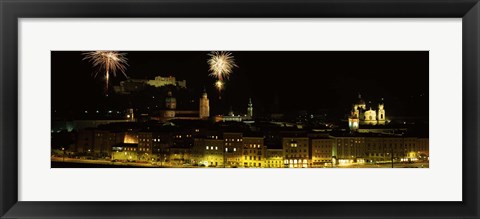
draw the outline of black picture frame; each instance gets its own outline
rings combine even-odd
[[[479,103],[478,96],[479,92],[480,22],[480,6],[477,0],[412,0],[406,1],[388,0],[240,0],[145,0],[141,1],[129,0],[110,1],[76,0],[0,0],[1,32],[0,47],[1,84],[0,151],[1,179],[0,215],[5,218],[87,218],[191,218],[195,217],[212,218],[267,218],[298,218],[302,217],[319,218],[469,218],[479,218],[479,144]],[[303,17],[394,18],[400,17],[417,18],[462,18],[463,54],[462,75],[463,91],[463,202],[457,202],[26,202],[18,201],[18,73],[18,18],[76,18],[78,17],[102,18],[167,17],[208,17],[219,18],[232,17],[285,18]]]

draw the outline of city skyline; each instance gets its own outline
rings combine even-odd
[[[428,51],[132,51],[52,51],[52,102],[51,155],[52,167],[141,167],[176,168],[429,168],[429,85]]]
[[[209,51],[123,51],[128,59],[128,65],[125,72],[131,79],[153,79],[157,76],[172,76],[185,81],[192,100],[200,96],[205,87],[214,107],[213,112],[217,114],[226,114],[230,108],[237,110],[244,109],[248,99],[252,98],[258,112],[310,110],[309,111],[327,110],[338,113],[337,117],[348,112],[350,107],[347,103],[353,101],[360,93],[374,103],[382,98],[395,114],[401,116],[413,116],[428,118],[428,89],[428,52],[379,52],[285,51],[232,51],[237,67],[233,71],[222,93],[222,100],[218,100],[219,94],[214,87],[215,79],[209,76],[208,55]],[[52,51],[52,110],[67,110],[83,108],[90,110],[111,108],[116,105],[126,105],[122,98],[115,94],[112,87],[127,79],[123,76],[110,77],[110,98],[102,96],[103,82],[100,77],[92,78],[93,69],[89,62],[83,60],[82,51]],[[415,110],[407,106],[416,105]]]

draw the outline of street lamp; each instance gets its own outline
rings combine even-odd
[[[391,168],[394,168],[394,157],[393,154],[394,156],[393,152],[393,148],[394,147],[390,146],[390,150],[391,160]],[[389,153],[386,154],[389,155]]]
[[[225,169],[226,167],[226,153],[228,152],[228,148],[225,148],[224,156],[224,160],[223,164],[225,165],[223,165]]]
[[[63,153],[63,158],[62,159],[64,163],[65,159],[65,148],[61,147],[63,148],[61,148]]]

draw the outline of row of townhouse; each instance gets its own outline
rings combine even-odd
[[[197,130],[169,132],[162,132],[143,130],[114,131],[94,129],[87,129],[79,132],[76,145],[75,152],[95,154],[101,156],[110,156],[114,159],[120,159],[170,162],[174,165],[180,165],[187,164],[214,167],[266,167],[275,168],[288,167],[292,168],[321,167],[354,163],[373,163],[395,161],[414,161],[423,157],[428,158],[429,150],[428,138],[392,136],[351,135],[334,135],[326,134],[322,135],[286,136],[281,137],[281,146],[274,148],[265,146],[265,137],[260,133],[224,132],[226,133],[215,132],[201,133]]]
[[[266,148],[264,144],[264,139],[263,135],[255,134],[254,135],[250,134],[245,135],[242,133],[224,133],[222,138],[195,138],[194,142],[194,146],[192,149],[192,158],[191,163],[197,165],[220,167],[266,167]]]
[[[189,148],[193,146],[193,134],[190,132],[160,132],[140,130],[135,131],[131,130],[121,131],[117,131],[94,129],[79,130],[74,148],[74,152],[82,154],[89,154],[97,156],[108,156],[120,145],[129,145],[129,147],[135,147],[134,151],[138,153],[140,158],[143,154],[152,155],[159,155],[164,154],[171,148]]]
[[[368,163],[408,161],[415,161],[419,159],[428,159],[429,151],[429,143],[428,138],[389,136],[376,137],[372,135],[367,137],[333,137],[332,157],[340,164],[353,163]]]

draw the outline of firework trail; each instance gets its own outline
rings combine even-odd
[[[83,53],[84,57],[82,60],[87,60],[92,63],[93,67],[98,69],[93,76],[96,77],[100,71],[105,71],[105,95],[108,96],[108,87],[110,75],[111,74],[116,77],[117,72],[121,72],[127,79],[129,77],[125,74],[127,63],[126,53],[121,53],[114,51],[92,51]]]

